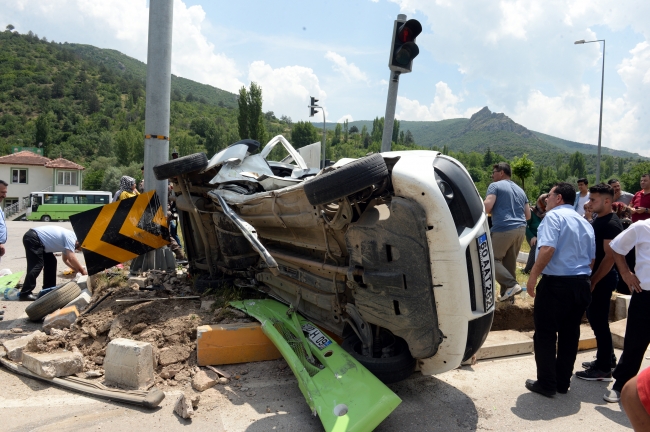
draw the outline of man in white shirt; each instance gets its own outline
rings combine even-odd
[[[574,208],[581,216],[585,217],[585,212],[584,205],[589,201],[588,180],[585,178],[580,178],[577,182],[579,191],[576,195],[574,204]]]
[[[611,389],[603,397],[608,402],[618,402],[624,385],[638,373],[646,351],[650,343],[650,312],[650,259],[650,219],[633,224],[609,243],[620,275],[629,287],[632,294],[628,314],[623,352],[612,377],[616,380]],[[633,273],[628,266],[624,256],[634,248],[636,248],[636,265]]]

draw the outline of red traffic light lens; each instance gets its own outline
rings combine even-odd
[[[398,35],[398,40],[399,40],[404,43],[410,40],[409,35],[410,37],[410,32],[408,28],[404,28]]]
[[[407,21],[399,27],[397,34],[397,40],[403,43],[410,42],[414,41],[417,36],[422,32],[422,27],[420,23],[416,19],[412,19]]]

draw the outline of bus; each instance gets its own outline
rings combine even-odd
[[[101,206],[112,202],[112,193],[104,191],[80,191],[76,192],[32,192],[30,195],[30,205],[27,209],[26,216],[28,220],[49,222],[53,220],[68,220],[70,216],[75,214]]]

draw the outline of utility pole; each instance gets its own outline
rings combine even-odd
[[[392,141],[392,135],[394,126],[394,122],[396,106],[396,101],[398,93],[399,80],[401,72],[391,70],[390,75],[386,108],[384,119],[384,128],[382,137],[381,152],[387,152],[391,151]]]
[[[322,154],[320,167],[321,169],[325,167],[326,153],[326,119],[325,112],[323,107],[315,104],[319,101],[314,97],[310,97],[310,106],[308,106],[310,109],[310,117],[312,117],[319,111],[315,108],[319,108],[322,110],[323,120],[323,136],[321,145],[322,147]]]
[[[144,169],[144,182],[146,190],[155,189],[165,215],[167,210],[167,180],[156,180],[153,171],[155,165],[168,161],[169,157],[170,98],[171,86],[171,56],[172,42],[173,0],[150,0],[149,15],[146,96]]]

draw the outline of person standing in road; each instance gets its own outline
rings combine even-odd
[[[635,195],[625,191],[622,191],[620,183],[618,179],[613,178],[608,181],[608,184],[613,188],[614,192],[614,202],[620,202],[628,206]]]
[[[601,183],[590,188],[590,200],[593,210],[597,215],[592,224],[595,235],[596,247],[596,255],[591,280],[591,302],[587,309],[587,317],[597,341],[597,352],[595,361],[585,362],[581,365],[587,370],[577,372],[576,376],[580,379],[594,381],[612,381],[611,372],[616,363],[609,323],[609,315],[611,295],[618,285],[618,275],[614,267],[614,260],[610,242],[623,231],[623,226],[616,213],[612,212],[613,188],[609,185]]]
[[[5,244],[7,240],[7,231],[5,218],[4,211],[0,207],[0,261],[5,252]],[[7,194],[8,184],[4,180],[0,180],[0,205],[2,204]]]
[[[54,252],[62,252],[63,263],[83,275],[87,274],[85,268],[80,264],[75,255],[75,250],[79,249],[80,245],[74,232],[58,226],[40,226],[28,230],[23,237],[23,244],[25,248],[27,263],[27,273],[19,297],[20,301],[32,301],[37,299],[31,292],[35,289],[37,276],[44,270],[43,289],[56,286],[56,276],[57,262]]]
[[[646,173],[641,176],[640,183],[641,190],[635,194],[630,203],[630,208],[632,212],[632,221],[633,223],[644,220],[650,219],[650,173]]]
[[[538,228],[545,214],[546,208],[546,200],[549,194],[543,194],[538,197],[535,207],[532,210],[530,219],[527,221],[526,232],[526,239],[530,245],[530,249],[527,263],[523,271],[524,274],[529,274],[534,264],[536,255],[536,245]]]
[[[611,390],[607,391],[603,397],[606,402],[618,402],[624,385],[638,373],[646,351],[650,343],[650,286],[650,218],[633,224],[609,243],[619,273],[629,288],[632,294],[628,310],[623,352],[613,373],[615,381]],[[633,248],[636,248],[636,263],[633,274],[627,263],[625,257]]]
[[[577,181],[579,192],[576,196],[574,204],[574,208],[581,216],[585,216],[585,210],[584,205],[589,201],[588,180],[585,178],[581,178]]]
[[[509,164],[501,162],[494,165],[492,175],[493,182],[489,185],[484,203],[486,213],[492,213],[492,226],[490,232],[495,262],[495,276],[501,287],[501,296],[499,300],[503,301],[523,291],[516,279],[516,261],[522,244],[525,238],[526,228],[526,221],[532,217],[526,194],[520,187],[511,180],[511,168]]]
[[[537,367],[537,380],[527,380],[524,386],[531,391],[550,397],[557,393],[568,393],[578,348],[581,319],[591,299],[589,278],[596,254],[595,238],[592,226],[573,209],[576,193],[572,185],[568,183],[558,183],[552,189],[547,199],[546,214],[538,229],[537,258],[527,282],[528,294],[534,298],[534,322],[535,326],[534,343],[535,359]],[[541,273],[542,277],[536,288],[537,279]]]

